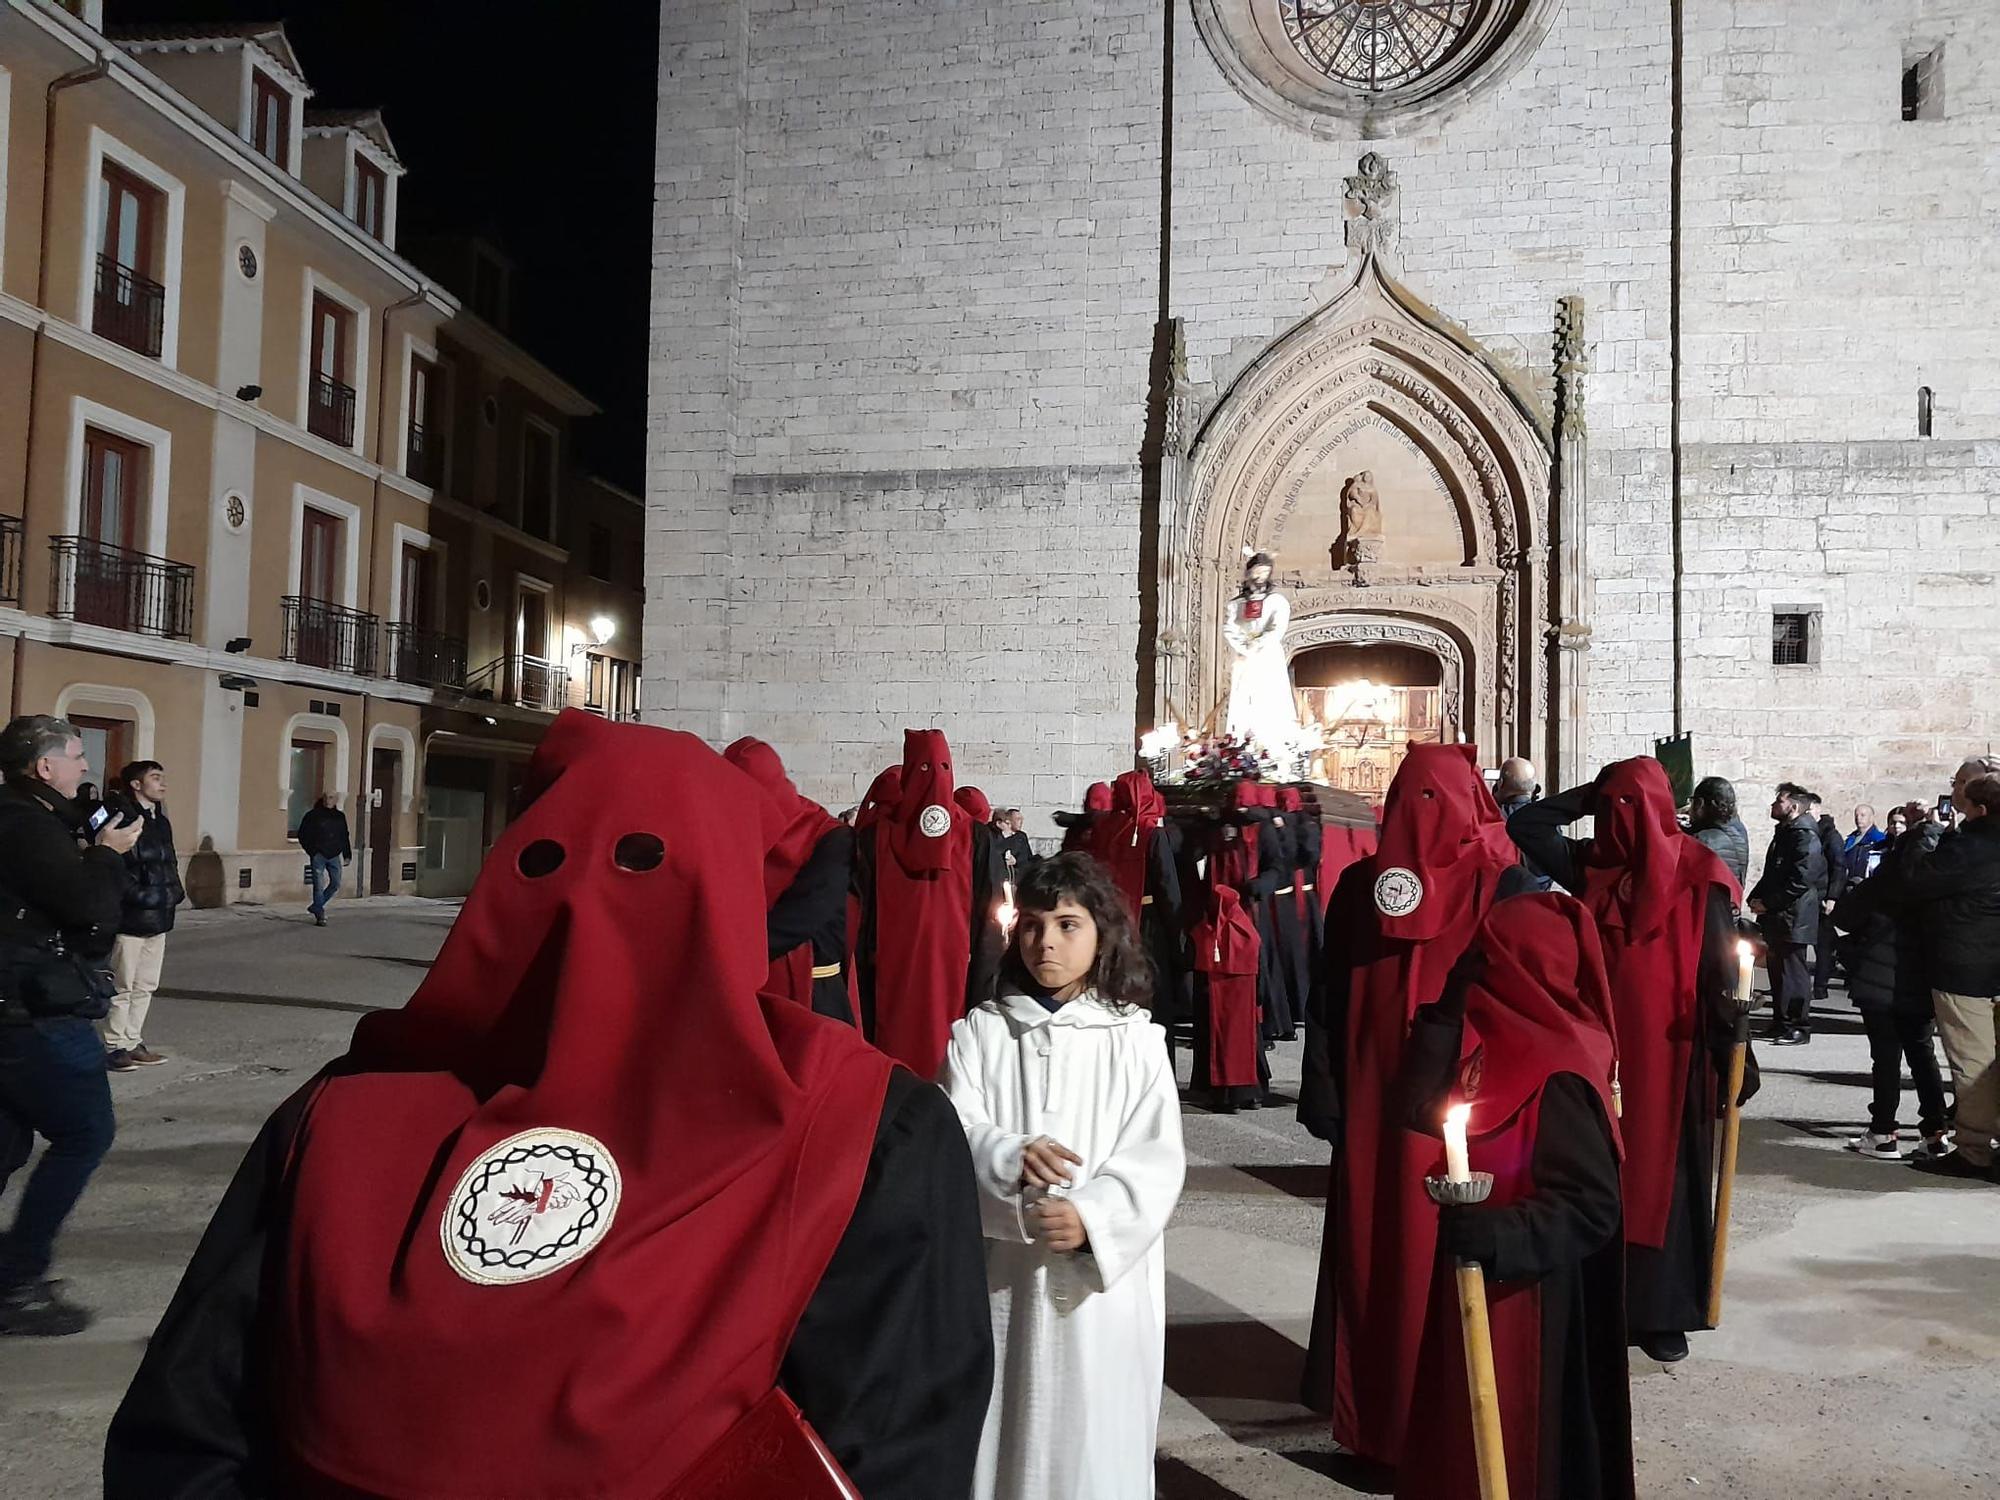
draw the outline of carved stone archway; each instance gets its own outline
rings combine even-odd
[[[1541,761],[1552,742],[1549,634],[1556,625],[1549,573],[1550,499],[1556,447],[1548,415],[1492,356],[1398,282],[1392,273],[1393,220],[1376,217],[1383,182],[1393,202],[1393,175],[1373,156],[1349,185],[1351,255],[1347,285],[1330,302],[1272,343],[1197,422],[1191,392],[1182,385],[1167,430],[1187,443],[1166,468],[1170,521],[1162,548],[1159,715],[1200,720],[1227,692],[1227,654],[1220,631],[1246,548],[1272,551],[1292,606],[1291,649],[1338,639],[1404,639],[1438,655],[1462,697],[1454,718],[1488,759],[1520,753]],[[1354,466],[1381,467],[1382,546],[1344,550],[1338,492]]]

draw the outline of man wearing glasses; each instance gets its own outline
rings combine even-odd
[[[0,1015],[0,1187],[30,1156],[36,1134],[50,1143],[24,1189],[13,1224],[0,1235],[0,1335],[57,1336],[78,1333],[92,1321],[90,1311],[64,1299],[47,1276],[57,1235],[112,1141],[115,1126],[103,1050],[92,1022],[105,1015],[112,985],[103,969],[120,921],[125,875],[123,856],[139,839],[141,821],[85,812],[74,797],[89,771],[80,734],[68,721],[45,714],[12,719],[0,733]]]

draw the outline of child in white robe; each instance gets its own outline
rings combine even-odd
[[[966,1129],[979,1186],[995,1344],[995,1377],[975,1473],[975,1500],[1149,1500],[1154,1494],[1154,1447],[1161,1402],[1165,1329],[1164,1231],[1182,1186],[1185,1168],[1177,1090],[1166,1039],[1146,1008],[1151,976],[1117,886],[1089,856],[1072,853],[1038,864],[1016,890],[1017,923],[997,995],[954,1025],[940,1080]]]

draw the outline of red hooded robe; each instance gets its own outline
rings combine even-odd
[[[1739,889],[1719,856],[1680,830],[1666,770],[1652,757],[1638,757],[1609,766],[1598,780],[1593,838],[1586,853],[1584,902],[1598,922],[1618,1025],[1625,1109],[1622,1127],[1628,1154],[1624,1174],[1626,1240],[1656,1249],[1665,1243],[1692,1058],[1704,1020],[1697,985],[1711,887],[1725,889],[1733,906],[1741,903]]]
[[[900,796],[876,829],[874,864],[874,1041],[885,1052],[924,1078],[934,1078],[942,1062],[952,1023],[964,1015],[972,952],[973,820],[955,800],[950,746],[940,730],[906,730]]]
[[[271,1285],[273,1409],[293,1496],[341,1485],[396,1500],[456,1495],[664,1494],[688,1465],[773,1387],[793,1329],[847,1225],[863,1182],[891,1064],[849,1028],[757,994],[765,971],[765,862],[786,821],[759,786],[693,737],[570,712],[550,727],[529,769],[530,805],[498,841],[427,979],[405,1008],[363,1018],[348,1056],[316,1090],[295,1137],[288,1216]]]
[[[1518,855],[1469,745],[1412,746],[1388,789],[1378,852],[1342,878],[1365,881],[1374,899],[1365,914],[1328,909],[1328,954],[1344,948],[1349,960],[1342,1107],[1343,1125],[1328,1207],[1319,1298],[1331,1300],[1332,1425],[1335,1438],[1353,1453],[1393,1466],[1402,1454],[1429,1287],[1408,1269],[1428,1266],[1436,1242],[1436,1212],[1421,1186],[1433,1147],[1392,1119],[1390,1095],[1399,1075],[1408,1027],[1417,1007],[1436,999]],[[1316,1315],[1316,1343],[1327,1309]],[[1356,923],[1356,930],[1334,931],[1340,922]]]
[[[1603,961],[1593,921],[1579,902],[1560,893],[1523,895],[1497,905],[1480,929],[1485,972],[1467,988],[1460,1085],[1453,1098],[1468,1105],[1468,1167],[1494,1175],[1493,1193],[1477,1213],[1504,1209],[1537,1191],[1533,1170],[1545,1087],[1556,1074],[1574,1074],[1591,1090],[1614,1154],[1620,1149],[1615,1083],[1619,1070],[1619,1048]],[[1452,1500],[1479,1496],[1454,1264],[1438,1254],[1414,1269],[1429,1276],[1429,1313],[1423,1336],[1414,1404],[1425,1413],[1420,1437],[1406,1445],[1395,1493],[1410,1500]],[[1553,1448],[1561,1460],[1560,1432],[1545,1434],[1544,1423],[1560,1420],[1569,1392],[1545,1389],[1543,1281],[1486,1279],[1486,1292],[1510,1496],[1523,1500],[1558,1496],[1560,1476],[1544,1471],[1543,1461]],[[1612,1346],[1604,1362],[1618,1368],[1596,1393],[1597,1417],[1622,1416],[1626,1430],[1595,1432],[1608,1493],[1630,1495],[1629,1409],[1624,1391],[1622,1306],[1614,1292],[1598,1309],[1607,1327],[1562,1329],[1568,1341]],[[1572,1347],[1565,1353],[1580,1360],[1560,1366],[1568,1380],[1588,1379],[1589,1350]],[[1427,1140],[1427,1175],[1444,1176],[1445,1163],[1435,1140]],[[1616,1235],[1598,1254],[1618,1258]]]
[[[1165,817],[1165,804],[1147,771],[1135,770],[1120,775],[1113,785],[1110,809],[1095,820],[1089,832],[1088,852],[1110,875],[1124,897],[1133,922],[1140,922],[1145,899],[1152,841]]]
[[[723,757],[758,782],[777,806],[785,821],[781,835],[765,858],[766,900],[774,906],[790,889],[823,837],[842,828],[842,824],[818,804],[802,796],[790,779],[776,750],[761,740],[746,736],[730,745]],[[815,971],[812,945],[807,943],[772,958],[764,991],[810,1007]]]
[[[1193,1082],[1215,1089],[1258,1086],[1261,1042],[1258,1023],[1257,988],[1261,943],[1254,918],[1243,907],[1237,891],[1226,885],[1211,888],[1204,914],[1192,931],[1194,968],[1206,977],[1208,1000],[1205,1017],[1208,1027],[1208,1078]]]

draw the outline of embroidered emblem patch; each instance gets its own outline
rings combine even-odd
[[[1378,909],[1384,916],[1395,917],[1405,916],[1420,907],[1424,894],[1422,882],[1415,872],[1406,868],[1392,867],[1381,871],[1374,885],[1374,900]]]
[[[923,835],[934,838],[944,836],[951,828],[951,819],[949,811],[941,805],[933,804],[924,808],[919,817],[919,829]]]
[[[487,1149],[469,1165],[446,1204],[440,1227],[446,1260],[461,1277],[483,1285],[504,1285],[538,1279],[588,1255],[611,1226],[621,1194],[620,1170],[604,1145],[585,1134],[556,1128],[535,1128],[513,1136]]]

